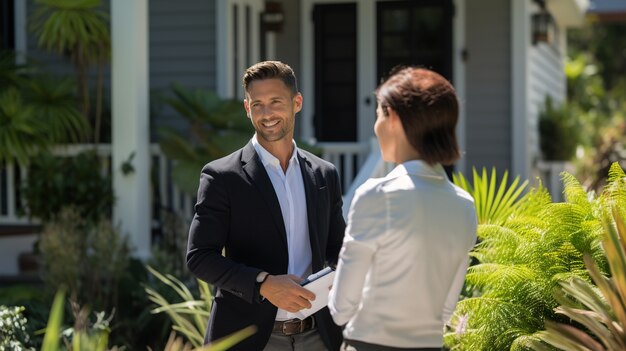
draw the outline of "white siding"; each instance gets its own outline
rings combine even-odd
[[[468,57],[466,64],[466,155],[466,173],[471,172],[471,168],[495,167],[500,174],[511,167],[511,105],[510,12],[510,5],[507,1],[497,0],[474,0],[466,2],[466,38]]]
[[[149,0],[149,82],[151,91],[167,92],[174,81],[188,88],[216,89],[215,0],[181,0],[177,1],[161,0]],[[46,66],[46,71],[59,76],[74,76],[73,68],[67,60],[38,48],[36,40],[30,32],[27,41],[28,54],[30,58]],[[163,108],[152,122],[157,125],[171,125],[181,128],[185,122],[175,116],[171,110]],[[110,71],[108,68],[105,72],[105,95],[110,96]],[[27,8],[29,16],[34,11],[33,0],[29,0]],[[109,1],[103,1],[103,9],[109,13]],[[90,74],[95,78],[95,69]]]
[[[529,125],[528,141],[529,155],[533,161],[540,158],[538,127],[538,116],[544,105],[546,96],[550,95],[555,105],[561,104],[565,100],[566,94],[566,79],[564,71],[564,52],[562,42],[565,38],[559,38],[552,44],[540,43],[531,47],[529,54],[529,76],[528,85],[529,102],[528,111]]]

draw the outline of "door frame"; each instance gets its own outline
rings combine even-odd
[[[318,4],[349,3],[355,3],[357,8],[357,101],[357,118],[358,124],[357,141],[362,142],[370,140],[373,136],[373,126],[376,118],[375,113],[376,105],[373,93],[378,83],[376,79],[377,68],[376,41],[376,5],[378,1],[394,1],[392,0],[351,0],[347,1],[327,0],[301,0],[300,14],[301,22],[301,59],[300,86],[304,99],[303,107],[300,113],[301,123],[301,136],[304,140],[311,141],[315,140],[315,130],[313,122],[313,115],[315,103],[314,88],[315,81],[314,52],[314,26],[312,18],[313,7]],[[462,56],[465,46],[465,4],[465,0],[453,0],[455,14],[452,22],[453,44],[452,54],[453,74],[453,81],[460,104],[460,113],[457,133],[460,149],[465,151],[465,67]],[[456,170],[465,171],[465,162],[463,157],[456,165]],[[371,101],[369,105],[365,103],[367,97]]]
[[[216,89],[220,97],[243,99],[244,95],[241,85],[241,78],[249,64],[258,62],[260,58],[260,38],[252,36],[260,29],[260,15],[264,10],[264,2],[256,0],[217,0],[215,6],[216,20]],[[237,30],[233,29],[233,18],[237,15]],[[233,11],[233,6],[237,6],[238,10],[236,14]],[[246,18],[246,11],[249,11],[250,19]],[[235,57],[235,48],[239,57]]]

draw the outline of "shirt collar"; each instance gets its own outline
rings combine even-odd
[[[280,161],[273,155],[262,146],[258,141],[256,133],[255,133],[251,140],[252,143],[264,166],[267,167],[268,165],[276,167],[280,167]],[[288,164],[299,164],[297,156],[297,146],[296,142],[292,139],[293,147],[293,151]]]
[[[446,179],[447,177],[444,169],[441,164],[438,163],[431,166],[427,163],[421,160],[411,160],[400,164],[395,167],[388,175],[388,177],[395,177],[406,174],[410,174],[429,178],[442,179]]]

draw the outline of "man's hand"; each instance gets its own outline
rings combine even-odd
[[[311,308],[311,303],[309,302],[315,300],[315,294],[300,286],[299,283],[303,280],[299,277],[294,275],[270,275],[260,286],[260,294],[274,305],[281,309],[294,313],[306,308]]]

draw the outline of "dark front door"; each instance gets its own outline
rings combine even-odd
[[[314,49],[315,81],[315,106],[314,117],[315,136],[318,141],[357,141],[357,135],[357,39],[356,4],[325,4],[315,5],[313,14],[315,39]]]
[[[14,14],[14,0],[2,0],[0,3],[0,50],[11,50],[15,48]]]
[[[453,8],[452,0],[414,0],[410,1],[382,1],[377,3],[377,27],[378,77],[386,77],[391,69],[398,65],[419,65],[433,70],[441,74],[449,80],[452,80],[452,30]]]

